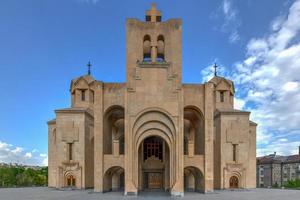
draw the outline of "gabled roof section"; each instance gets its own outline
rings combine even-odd
[[[95,80],[92,76],[88,75],[83,75],[85,76],[81,76],[72,80],[70,86],[70,90],[72,90],[72,87],[75,86],[82,80],[86,82],[88,84],[86,85],[91,85]]]
[[[257,158],[257,164],[268,164],[277,163],[281,163],[286,161],[286,157],[284,156],[278,156],[274,154],[272,154],[270,155]]]
[[[235,90],[233,81],[232,81],[228,79],[223,78],[225,77],[215,76],[210,80],[207,82],[210,82],[214,84],[217,89],[219,85],[220,88],[222,84],[223,83],[227,84],[230,89],[230,90],[232,93],[233,95],[235,92]],[[222,88],[219,89],[222,90]]]

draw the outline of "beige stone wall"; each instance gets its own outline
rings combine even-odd
[[[169,175],[171,191],[175,194],[182,194],[185,180],[182,176],[188,176],[183,171],[194,171],[198,175],[192,178],[188,177],[188,188],[192,188],[191,183],[198,182],[194,186],[197,190],[207,192],[211,191],[215,188],[229,188],[229,180],[232,175],[238,176],[240,187],[245,188],[251,188],[255,187],[256,124],[249,121],[249,113],[227,109],[216,109],[216,98],[214,84],[210,83],[195,85],[188,84],[179,89],[173,85],[177,82],[169,78],[168,69],[173,66],[169,65],[161,67],[155,66],[146,67],[138,65],[139,69],[139,78],[134,80],[135,90],[127,89],[124,84],[103,84],[99,82],[92,83],[94,94],[94,106],[86,105],[86,108],[74,107],[70,109],[58,110],[56,121],[49,121],[49,186],[58,187],[65,186],[65,174],[71,171],[76,177],[76,187],[81,188],[95,187],[95,191],[107,191],[107,184],[118,185],[118,180],[108,181],[106,174],[114,167],[125,171],[125,191],[137,193],[139,187],[138,174],[135,166],[137,149],[136,137],[134,129],[135,124],[144,116],[146,121],[149,112],[148,120],[155,118],[166,123],[168,127],[174,126],[174,131],[169,133],[174,135],[168,144],[171,146],[170,157],[171,166]],[[110,130],[104,128],[106,111],[115,106],[124,107],[125,117],[125,130],[126,146],[125,155],[119,155],[112,152],[108,154],[103,154],[103,146],[107,141],[103,134]],[[188,144],[190,154],[183,156],[184,109],[193,108],[199,113],[200,124],[203,119],[204,128],[204,153],[199,155],[195,154],[195,140]],[[70,127],[74,129],[72,138],[78,135],[74,143],[74,159],[71,163],[67,159],[68,148],[65,141],[68,137]],[[238,145],[236,163],[232,159],[232,143]],[[113,145],[113,140],[111,149],[120,147]],[[201,134],[201,129],[194,134]],[[163,136],[156,133],[149,133],[149,134]],[[121,174],[115,174],[114,179]]]
[[[215,179],[215,187],[219,188],[228,188],[230,187],[229,183],[230,177],[234,176],[238,177],[239,181],[239,187],[244,188],[252,188],[256,187],[256,159],[255,161],[256,150],[255,152],[256,147],[255,126],[249,126],[249,112],[233,111],[219,111],[216,115],[216,121],[218,122],[216,125],[216,143],[221,145],[219,146],[215,146],[216,153],[215,154],[216,156],[215,161],[220,160],[220,166],[218,162],[215,165],[215,174],[219,179]],[[236,145],[236,161],[233,160],[233,145]]]
[[[57,110],[56,112],[55,137],[53,132],[54,124],[49,126],[49,186],[58,187],[66,187],[66,174],[72,174],[76,179],[76,187],[83,188],[93,187],[93,155],[94,149],[92,144],[93,138],[93,119],[91,115],[81,109],[76,110]],[[69,148],[68,143],[72,143],[72,160],[69,160]]]
[[[56,125],[55,120],[48,122],[48,186],[51,187],[57,187],[57,180],[56,178],[58,173],[57,168],[56,156],[57,154],[57,146],[59,143],[58,139],[57,141]]]

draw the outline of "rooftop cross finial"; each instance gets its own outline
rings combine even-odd
[[[87,65],[88,69],[88,75],[91,75],[91,69],[92,63],[91,65],[90,60]]]
[[[214,67],[214,76],[217,76],[217,69],[218,67],[215,62]]]
[[[151,8],[151,10],[148,10],[146,13],[146,21],[155,22],[160,22],[161,20],[161,12],[157,10],[156,5],[155,3],[152,3]]]

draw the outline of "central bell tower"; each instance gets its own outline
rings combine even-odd
[[[161,187],[175,195],[183,195],[183,167],[184,163],[183,150],[183,96],[181,79],[182,69],[182,23],[180,19],[170,19],[163,22],[161,13],[153,3],[151,9],[146,12],[145,20],[141,21],[137,19],[127,19],[126,24],[126,64],[127,74],[125,106],[125,194],[137,193],[145,188],[153,186],[157,187]],[[145,161],[141,148],[149,137],[156,138],[160,138],[164,147],[164,157],[161,161],[162,167],[149,164],[152,160]],[[147,171],[149,166],[153,167],[151,173]],[[155,182],[151,181],[151,177],[159,181]]]
[[[162,21],[162,13],[157,9],[155,4],[153,3],[150,10],[146,11],[145,21],[141,21],[137,19],[127,19],[126,26],[126,54],[127,76],[128,88],[132,87],[132,81],[136,76],[137,68],[147,65],[149,67],[157,67],[161,66],[165,67],[170,66],[172,71],[172,75],[176,76],[177,84],[181,84],[182,48],[182,23],[181,19],[170,19],[166,21]]]

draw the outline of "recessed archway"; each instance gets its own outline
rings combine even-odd
[[[64,186],[67,187],[72,188],[76,188],[76,176],[72,173],[66,173],[65,176],[65,182]]]
[[[107,109],[104,115],[103,132],[103,140],[104,138],[103,146],[103,150],[104,154],[123,154],[124,152],[124,108],[120,106],[116,105]]]
[[[123,168],[118,166],[115,166],[110,168],[105,172],[103,180],[103,190],[104,192],[115,191],[124,191],[125,180],[124,179],[124,170]]]
[[[198,155],[203,155],[204,153],[204,119],[203,115],[199,109],[197,107],[193,106],[186,106],[184,109],[184,137],[186,138],[184,146],[186,147],[184,153],[186,155],[191,155],[189,156]]]
[[[185,191],[194,192],[203,192],[204,190],[204,178],[203,174],[198,168],[191,166],[184,168],[184,187]]]
[[[144,166],[142,158],[143,154],[141,146],[146,139],[150,137],[157,137],[162,140],[165,147],[164,154],[165,152],[165,158],[168,159],[166,162],[157,160],[162,163],[164,172],[163,177],[163,182],[162,189],[169,190],[174,183],[176,175],[176,169],[169,166],[175,166],[175,161],[176,157],[174,153],[175,145],[176,129],[173,122],[171,115],[166,111],[162,109],[158,108],[151,108],[140,112],[137,116],[135,121],[134,121],[132,130],[133,132],[133,145],[135,149],[133,153],[133,157],[132,161],[133,165],[133,172],[139,172],[137,173],[133,173],[133,178],[134,182],[137,187],[137,190],[142,190],[146,188],[143,179],[146,180],[145,175],[143,178],[142,166]],[[153,174],[151,178],[156,179],[154,178],[160,179],[158,174]],[[166,178],[165,175],[168,175],[169,178]],[[153,169],[155,170],[160,171],[157,169]]]
[[[170,152],[169,147],[167,143],[163,138],[159,136],[151,135],[143,140],[140,144],[138,150],[139,148],[138,160],[139,178],[138,182],[139,190],[163,190],[168,191],[170,188]]]
[[[229,182],[229,186],[231,189],[235,189],[239,188],[239,180],[237,176],[231,176]]]

